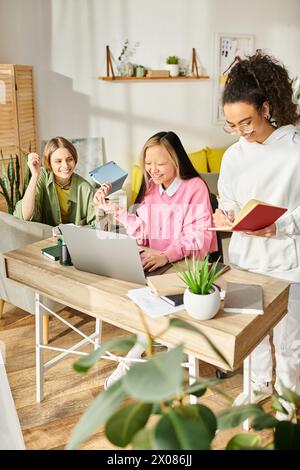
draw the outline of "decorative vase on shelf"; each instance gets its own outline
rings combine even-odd
[[[168,56],[166,60],[166,69],[169,70],[170,74],[171,77],[175,77],[179,76],[179,58],[176,56]]]
[[[166,69],[169,70],[170,74],[171,77],[175,77],[179,76],[179,65],[177,64],[166,64]]]
[[[127,65],[123,62],[125,61],[119,60],[117,63],[117,69],[116,67],[117,72],[117,76],[121,77],[124,76],[125,76],[125,65]]]
[[[136,67],[136,71],[135,76],[138,78],[144,77],[145,71],[144,66],[140,65],[137,65]]]

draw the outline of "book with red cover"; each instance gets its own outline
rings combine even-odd
[[[236,216],[234,221],[232,225],[228,225],[219,227],[214,227],[208,228],[208,230],[221,231],[231,232],[232,231],[253,231],[262,229],[268,226],[273,224],[279,217],[287,211],[288,209],[277,206],[272,205],[259,200],[251,199],[240,211]]]

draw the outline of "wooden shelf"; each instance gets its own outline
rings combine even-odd
[[[121,81],[143,81],[164,80],[169,80],[173,81],[180,80],[195,80],[208,79],[211,77],[207,76],[192,76],[164,77],[126,77],[118,76],[112,77],[102,76],[97,78],[100,80],[110,81],[114,82]]]

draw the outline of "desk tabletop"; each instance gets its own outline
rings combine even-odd
[[[55,243],[54,239],[46,239],[4,254],[7,278],[20,283],[43,295],[80,311],[88,315],[102,320],[133,333],[145,333],[140,308],[127,297],[128,290],[142,286],[133,283],[109,278],[77,270],[74,266],[63,266],[49,259],[41,254],[41,249]],[[227,281],[249,284],[259,284],[263,287],[264,301],[264,315],[235,314],[223,313],[223,302],[218,313],[213,319],[206,321],[198,321],[191,318],[184,310],[173,315],[189,322],[204,332],[213,342],[226,358],[232,369],[237,368],[245,358],[286,313],[288,299],[289,283],[275,278],[236,269],[231,269],[218,279],[218,286],[225,288]],[[163,345],[174,346],[180,342],[184,343],[186,352],[204,361],[225,369],[229,369],[225,363],[208,345],[205,339],[193,332],[173,327],[161,336],[160,332],[168,325],[168,317],[162,317],[154,319],[144,316],[151,331]]]

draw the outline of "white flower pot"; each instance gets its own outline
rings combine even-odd
[[[169,70],[170,74],[171,77],[175,77],[179,76],[179,64],[166,64],[166,69]]]
[[[220,307],[220,294],[218,289],[214,285],[212,288],[212,293],[205,295],[201,295],[192,293],[188,288],[185,290],[183,299],[185,308],[189,315],[198,320],[206,320],[210,319],[214,317],[218,311]]]

